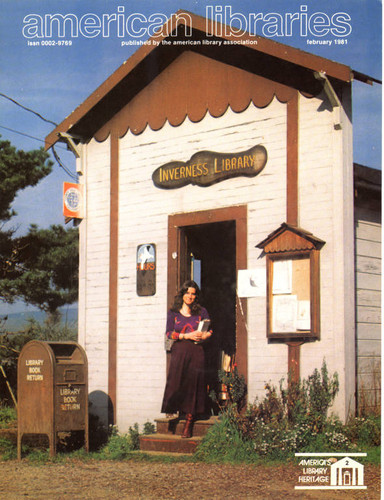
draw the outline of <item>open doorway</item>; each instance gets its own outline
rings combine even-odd
[[[186,252],[188,257],[185,261],[187,268],[184,273],[187,279],[193,279],[200,287],[202,292],[201,303],[208,311],[211,319],[211,323],[214,334],[211,341],[206,345],[206,370],[208,386],[213,387],[217,385],[217,373],[224,353],[230,356],[235,355],[236,347],[236,226],[234,220],[189,226],[181,228],[186,245]]]
[[[187,253],[188,257],[187,264],[189,268],[189,278],[197,282],[202,291],[202,304],[209,311],[217,340],[218,346],[228,354],[234,354],[236,342],[236,237],[234,221],[219,222],[185,227],[181,229],[184,233],[187,244]]]
[[[209,387],[217,389],[217,377],[224,354],[235,356],[239,371],[247,378],[247,337],[245,325],[246,319],[246,304],[243,300],[240,308],[236,292],[237,270],[246,268],[247,256],[247,210],[245,206],[238,206],[200,212],[188,213],[169,216],[168,283],[168,303],[172,304],[174,296],[182,283],[189,279],[194,279],[202,289],[201,303],[208,311],[211,318],[214,335],[206,347],[206,368],[207,380]]]

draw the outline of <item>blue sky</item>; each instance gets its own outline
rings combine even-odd
[[[242,13],[247,20],[252,13],[278,13],[282,14],[301,12],[305,8],[309,15],[320,11],[330,17],[336,13],[344,13],[350,16],[351,33],[343,40],[347,43],[328,46],[307,44],[307,40],[313,37],[294,32],[292,36],[271,37],[277,41],[348,65],[356,70],[381,79],[381,46],[382,3],[376,0],[298,1],[287,0],[210,2],[197,0],[167,0],[162,2],[149,0],[132,1],[122,0],[19,0],[14,2],[1,0],[2,14],[0,20],[0,57],[1,77],[0,92],[36,111],[48,119],[59,123],[73,110],[134,52],[135,47],[121,47],[121,40],[116,36],[88,38],[84,37],[72,38],[72,46],[28,46],[28,40],[22,33],[25,17],[31,14],[42,16],[46,14],[74,14],[78,19],[85,14],[92,13],[99,15],[118,13],[118,7],[124,8],[124,15],[139,13],[146,18],[156,12],[169,16],[181,8],[205,16],[207,6],[231,6],[233,13]],[[381,85],[370,86],[355,81],[353,86],[354,162],[381,169]],[[25,232],[31,222],[43,227],[63,223],[62,210],[62,182],[72,180],[56,163],[53,173],[35,188],[28,188],[18,196],[14,206],[19,215],[12,223],[18,225],[20,232]],[[0,133],[3,139],[8,139],[18,148],[28,150],[40,147],[45,137],[54,127],[0,96]],[[73,154],[58,146],[57,151],[68,170],[75,171]],[[326,36],[322,39],[333,39],[336,37]],[[35,137],[30,138],[20,133]]]

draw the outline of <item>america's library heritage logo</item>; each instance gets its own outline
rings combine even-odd
[[[266,12],[250,12],[246,14],[236,10],[230,5],[207,5],[205,11],[207,37],[242,37],[243,31],[269,38],[298,36],[318,39],[318,43],[325,37],[334,37],[336,41],[349,36],[352,31],[352,19],[349,13],[338,11],[320,11],[302,3],[296,11]],[[22,35],[34,45],[40,45],[39,41],[69,41],[75,38],[130,38],[132,42],[142,37],[156,37],[164,28],[169,16],[160,12],[155,12],[149,15],[127,9],[124,5],[120,5],[115,8],[104,12],[77,12],[76,14],[67,12],[33,13],[24,16],[21,29]],[[186,37],[192,37],[192,16],[187,12],[177,12],[176,19],[184,28]],[[165,34],[173,37],[178,37],[178,27],[169,27],[170,32]],[[157,41],[153,40],[146,43],[152,43]]]
[[[322,490],[337,489],[368,489],[364,484],[364,466],[355,459],[357,457],[366,457],[367,453],[296,453],[294,457],[299,457],[299,461],[298,465],[300,469],[295,489],[299,490],[310,489]]]

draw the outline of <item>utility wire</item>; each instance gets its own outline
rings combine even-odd
[[[78,182],[78,178],[76,174],[74,174],[63,164],[54,147],[53,145],[52,148],[52,152],[55,159],[61,168],[73,179],[77,182]]]
[[[5,94],[0,92],[0,96],[5,98],[12,102],[21,108],[35,115],[44,121],[48,123],[50,123],[56,126],[58,125],[57,123],[45,118],[39,113],[23,105],[14,99],[10,97]],[[73,179],[77,181],[78,180],[77,175],[73,174],[62,162],[60,158],[55,150],[53,146],[52,147],[52,151],[55,158],[59,166]],[[21,133],[23,135],[27,135],[22,133]],[[2,127],[5,128],[7,127]]]
[[[4,129],[22,136],[38,141],[42,143],[44,143],[46,142],[42,139],[36,137],[8,127],[1,125],[0,124],[0,128]],[[62,146],[56,146],[59,148],[65,150],[67,149]]]
[[[50,123],[56,126],[58,125],[57,123],[45,118],[39,113],[23,105],[14,99],[0,92],[0,96],[5,98],[12,102],[23,109],[34,114],[44,121],[48,123]]]

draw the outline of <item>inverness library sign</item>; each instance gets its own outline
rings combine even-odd
[[[165,189],[171,189],[183,187],[189,184],[201,186],[208,186],[229,178],[241,176],[253,177],[260,173],[265,167],[267,160],[267,152],[264,146],[258,145],[248,150],[238,153],[219,153],[208,151],[202,151],[195,154],[187,162],[177,161],[173,161],[161,166],[154,171],[152,177],[155,186]]]

